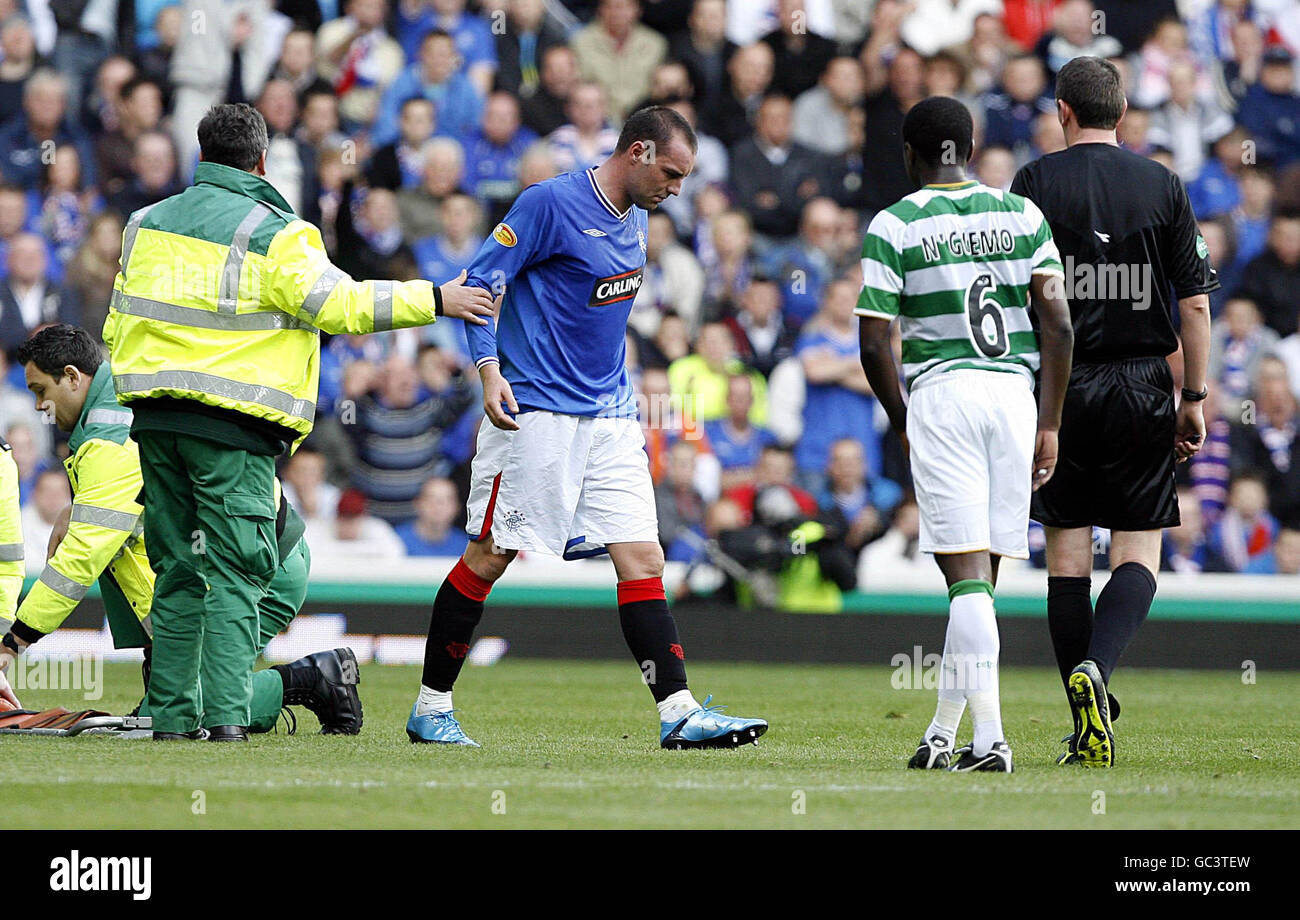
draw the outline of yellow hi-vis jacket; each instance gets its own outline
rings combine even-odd
[[[433,323],[441,295],[430,281],[355,281],[329,262],[318,228],[296,217],[286,202],[265,179],[224,165],[200,162],[193,187],[133,214],[124,231],[121,264],[104,329],[118,400],[124,404],[146,396],[190,399],[269,422],[298,433],[293,448],[312,430],[318,388],[319,332],[361,334]]]
[[[152,638],[150,615],[156,577],[147,557],[139,499],[143,484],[137,443],[129,437],[133,412],[118,405],[114,394],[111,367],[106,361],[96,371],[80,416],[68,439],[70,454],[65,463],[74,498],[67,533],[15,614],[14,609],[23,579],[18,511],[16,466],[6,452],[0,459],[0,508],[13,508],[11,535],[6,515],[0,514],[0,540],[15,539],[18,557],[12,601],[0,609],[0,615],[15,620],[11,630],[25,642],[34,642],[58,628],[97,582],[116,648],[148,646]],[[6,567],[15,563],[0,562],[0,593],[6,590]],[[6,460],[12,469],[12,500],[7,500]],[[279,479],[274,480],[276,508],[283,500]],[[0,541],[0,559],[7,558],[8,545]]]
[[[13,620],[21,593],[24,576],[24,546],[21,528],[21,511],[19,497],[19,474],[8,443],[0,439],[0,620]]]
[[[67,532],[17,611],[13,632],[29,643],[58,628],[98,579],[105,608],[117,648],[147,644],[154,579],[143,540],[142,505],[137,502],[142,486],[138,446],[129,436],[132,413],[116,404],[109,363],[101,364],[92,380],[82,412],[69,437],[69,456],[64,463],[74,496]]]

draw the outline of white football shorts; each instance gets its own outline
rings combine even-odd
[[[481,540],[490,532],[497,548],[536,551],[573,559],[602,554],[610,542],[658,542],[658,526],[653,489],[642,430],[636,418],[583,417],[530,410],[518,415],[519,431],[499,430],[485,417],[480,427],[472,468],[467,527],[471,539]]]
[[[986,550],[1005,557],[1028,558],[1027,532],[1032,491],[1031,474],[1037,427],[1037,407],[1030,382],[1020,373],[963,369],[941,372],[911,391],[907,424],[912,472],[920,515],[919,549],[928,553],[950,554]]]

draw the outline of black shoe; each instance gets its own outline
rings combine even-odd
[[[1067,745],[1067,750],[1056,758],[1056,764],[1064,766],[1080,763],[1081,759],[1078,749],[1078,739],[1082,731],[1083,725],[1080,711],[1074,707],[1069,685],[1067,680],[1066,689],[1067,701],[1070,706],[1073,723],[1072,732],[1060,740]]]
[[[1067,751],[1059,755],[1055,761],[1057,765],[1072,765],[1082,763],[1084,758],[1080,755],[1078,747],[1078,738],[1082,729],[1080,712],[1075,709],[1071,700],[1071,710],[1074,721],[1074,731],[1060,740],[1067,745]],[[1108,711],[1111,723],[1118,719],[1120,711],[1119,701],[1107,690]]]
[[[1067,745],[1067,751],[1059,755],[1055,762],[1058,765],[1070,765],[1079,763],[1081,759],[1078,752],[1077,739],[1077,733],[1071,733],[1060,740]]]
[[[164,732],[154,731],[151,738],[155,741],[178,741],[207,740],[209,736],[209,732],[205,729],[200,728],[192,732]]]
[[[1010,773],[1014,772],[1012,753],[1005,741],[994,742],[988,754],[978,757],[973,754],[973,745],[968,745],[955,752],[958,758],[948,769],[952,772],[999,772]]]
[[[244,726],[224,725],[209,729],[209,740],[215,742],[248,742],[247,730]]]
[[[1115,740],[1109,713],[1109,698],[1100,670],[1093,660],[1085,660],[1073,670],[1069,678],[1068,693],[1077,728],[1075,733],[1078,762],[1087,767],[1109,768],[1115,763]]]
[[[348,647],[314,654],[279,667],[286,684],[283,702],[288,705],[302,705],[318,717],[321,724],[321,734],[360,734],[363,720],[362,706],[357,689],[359,682],[359,670],[355,655]]]
[[[936,734],[928,738],[923,738],[908,763],[908,768],[915,769],[930,769],[945,770],[949,768],[952,745],[946,738]]]

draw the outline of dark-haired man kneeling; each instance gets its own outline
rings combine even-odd
[[[145,648],[144,681],[147,692],[151,667],[152,633],[151,612],[155,579],[146,551],[139,499],[142,481],[137,444],[129,437],[132,412],[119,406],[114,395],[111,372],[99,346],[85,330],[65,324],[44,328],[20,347],[17,356],[40,411],[46,412],[69,437],[69,457],[65,462],[75,499],[54,531],[47,565],[19,608],[0,649],[0,673],[20,652],[60,626],[97,579],[116,648]],[[301,704],[317,715],[325,734],[357,734],[363,724],[356,661],[351,649],[342,648],[317,654],[252,674],[249,732],[271,731],[284,705]],[[305,600],[310,559],[302,521],[283,498],[277,485],[278,512],[275,529],[280,562],[257,611],[259,651],[288,624]],[[212,740],[242,740],[246,735],[212,736]],[[138,714],[150,715],[147,698]]]

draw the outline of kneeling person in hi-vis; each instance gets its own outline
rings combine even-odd
[[[85,330],[68,324],[43,328],[18,349],[17,356],[37,405],[68,435],[69,456],[65,463],[74,498],[51,538],[51,549],[44,571],[15,613],[11,606],[0,611],[14,620],[0,647],[0,686],[8,684],[3,672],[18,654],[59,627],[97,580],[115,647],[145,649],[143,673],[146,692],[150,681],[153,637],[151,611],[156,580],[146,550],[140,496],[142,481],[138,445],[129,437],[132,412],[119,406],[114,395],[111,371],[99,345]],[[249,731],[271,731],[284,705],[301,704],[319,716],[324,734],[357,734],[362,722],[355,656],[344,647],[253,673]],[[257,607],[259,651],[291,621],[305,599],[310,560],[302,521],[276,489],[279,509],[276,532],[280,561],[268,590]],[[137,714],[152,715],[146,699]]]
[[[678,192],[694,165],[696,138],[688,123],[666,106],[636,111],[625,123],[614,154],[597,168],[569,173],[526,188],[475,257],[466,283],[503,295],[498,326],[467,326],[471,349],[482,379],[487,422],[480,427],[468,502],[469,546],[436,595],[427,642],[422,686],[406,726],[411,742],[473,745],[452,714],[452,689],[492,586],[521,549],[576,559],[608,552],[617,574],[619,615],[624,636],[660,711],[660,743],[664,748],[729,747],[756,740],[768,727],[764,720],[731,717],[696,701],[687,685],[684,654],[662,585],[663,559],[647,453],[625,362],[625,332],[646,260],[647,212]]]
[[[948,586],[949,616],[936,714],[908,765],[915,768],[1012,772],[1012,753],[1003,736],[998,687],[999,639],[992,596],[1000,557],[1028,558],[1027,534],[1031,493],[1050,478],[1055,467],[1057,435],[1071,362],[1072,328],[1060,281],[1064,271],[1048,223],[1032,201],[965,179],[972,146],[972,117],[963,105],[948,97],[931,97],[911,108],[903,122],[904,157],[910,178],[922,188],[874,216],[863,244],[864,287],[858,304],[862,361],[873,390],[908,449],[920,514],[920,550],[934,554]],[[904,404],[888,333],[894,319],[900,320],[903,368],[911,402]],[[974,725],[973,743],[954,752],[957,729],[968,702]],[[1036,336],[1029,311],[1031,300],[1040,330]],[[1035,407],[1035,377],[1041,371],[1041,390]]]

